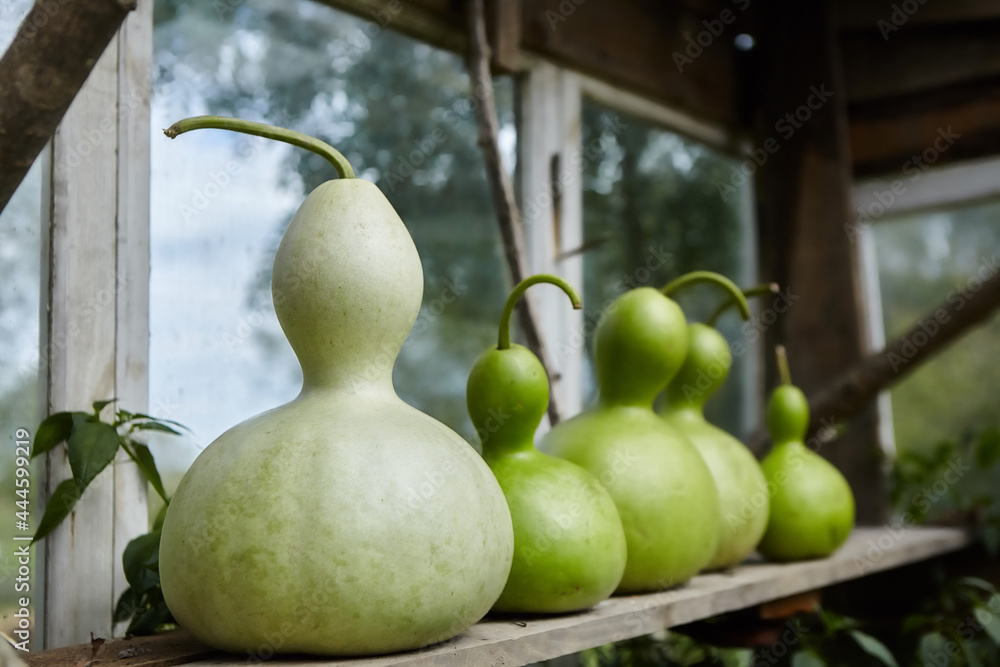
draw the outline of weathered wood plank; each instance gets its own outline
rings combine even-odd
[[[118,117],[117,250],[115,392],[121,406],[126,410],[148,412],[150,229],[150,170],[142,166],[150,164],[150,105],[152,66],[153,3],[143,1],[126,20],[119,34],[118,83],[119,96]],[[114,558],[110,565],[114,579],[113,597],[115,602],[128,586],[121,564],[123,552],[130,540],[148,530],[145,480],[133,462],[121,451],[114,467]]]
[[[115,213],[117,202],[116,124],[118,51],[116,41],[112,41],[68,110],[53,139],[51,179],[49,313],[47,362],[48,412],[88,409],[91,402],[112,397],[115,389],[116,270]],[[113,585],[114,495],[113,471],[108,469],[98,476],[66,521],[40,544],[45,551],[46,576],[43,606],[44,646],[52,647],[79,643],[94,634],[110,635]],[[64,445],[47,454],[46,499],[61,481],[72,477]]]
[[[843,57],[848,96],[851,102],[874,100],[921,92],[929,92],[942,87],[1000,76],[1000,21],[984,21],[979,23],[936,26],[906,26],[885,39],[879,30],[847,31],[840,34],[840,51]]]
[[[463,667],[467,665],[522,665],[637,636],[794,595],[953,552],[971,544],[972,537],[961,529],[913,527],[895,530],[886,527],[858,529],[840,551],[827,559],[788,564],[752,562],[727,572],[697,576],[685,586],[647,595],[613,598],[584,613],[550,617],[539,616],[488,618],[450,641],[411,653],[364,659],[303,659],[270,658],[265,651],[257,658],[274,667],[293,667],[307,665],[314,667]],[[219,655],[189,663],[194,667],[234,667],[247,663],[248,655]],[[41,662],[45,654],[30,655],[32,667],[53,664]],[[112,660],[100,664],[126,665]]]
[[[932,2],[916,0],[917,9],[913,12],[913,2],[907,4],[908,12],[901,7],[903,14],[896,14],[897,22],[903,25],[927,25],[957,23],[967,23],[1000,18],[1000,5],[993,0],[949,0],[949,2]],[[838,22],[840,26],[852,28],[876,28],[879,20],[892,21],[894,9],[893,5],[903,5],[902,0],[841,0],[838,4]],[[905,22],[901,19],[906,16]]]
[[[951,86],[929,93],[905,96],[889,100],[851,105],[850,143],[855,177],[890,175],[894,178],[924,172],[928,167],[1000,154],[1000,76],[989,82],[975,82]]]
[[[575,71],[592,76],[732,129],[740,126],[736,101],[738,84],[735,73],[733,37],[752,23],[750,1],[691,0],[652,4],[639,0],[612,2],[572,2],[568,0],[520,0],[520,49],[557,62]],[[387,3],[382,0],[320,0],[324,3],[360,16],[373,23],[366,31],[375,34],[386,26],[447,50],[464,53],[467,47],[461,3],[450,3],[445,0],[411,0]],[[686,57],[689,49],[693,57],[679,67],[674,58],[674,52]],[[687,39],[697,40],[703,31],[706,46],[692,45]],[[505,55],[500,65],[512,65]]]

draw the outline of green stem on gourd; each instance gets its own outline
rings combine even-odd
[[[311,151],[322,157],[332,164],[341,178],[355,178],[355,172],[345,156],[327,143],[308,135],[292,130],[266,124],[229,117],[215,116],[197,116],[181,120],[164,130],[164,134],[171,139],[188,131],[200,129],[220,129],[238,132],[283,142]]]
[[[792,382],[785,347],[782,345],[777,345],[775,349],[778,370],[782,385],[792,386]]]
[[[504,306],[499,324],[498,349],[502,350],[510,348],[510,320],[516,304],[525,291],[533,285],[540,283],[547,283],[555,285],[563,290],[570,299],[574,309],[580,309],[582,305],[580,297],[574,288],[561,278],[550,274],[536,274],[521,281],[511,292]]]
[[[668,297],[678,290],[698,283],[709,282],[729,292],[743,319],[747,320],[750,316],[748,304],[742,292],[731,280],[715,272],[703,271],[694,271],[676,278],[661,289],[661,293]]]
[[[779,285],[774,282],[757,285],[743,290],[743,296],[748,299],[769,294],[778,294],[780,290]],[[714,327],[719,317],[736,304],[732,298],[726,298],[717,308],[706,321],[706,324]]]

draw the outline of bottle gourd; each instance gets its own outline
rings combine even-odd
[[[627,540],[627,564],[618,592],[631,593],[659,590],[685,582],[711,561],[718,545],[719,497],[709,469],[692,444],[653,411],[653,401],[680,369],[688,349],[688,331],[683,311],[668,295],[687,285],[708,280],[738,294],[739,290],[721,275],[696,271],[672,282],[659,291],[648,286],[630,290],[613,301],[595,332],[595,362],[599,399],[596,406],[554,427],[544,438],[540,448],[591,471],[610,492],[621,517]]]
[[[318,186],[298,209],[281,241],[274,260],[272,284],[277,317],[302,367],[303,389],[295,400],[232,427],[204,450],[184,477],[165,514],[160,553],[160,573],[165,601],[179,623],[201,640],[223,650],[342,655],[376,654],[417,648],[452,637],[481,618],[501,593],[512,563],[513,535],[508,507],[493,474],[471,446],[446,426],[404,403],[395,393],[391,377],[394,361],[418,313],[424,287],[418,253],[402,221],[375,185],[355,177],[347,160],[330,146],[299,133],[236,119],[200,117],[182,121],[165,132],[169,137],[197,128],[230,129],[284,141],[318,152],[332,162],[342,177]]]
[[[853,527],[855,516],[855,502],[850,486],[839,470],[826,460],[806,447],[803,441],[810,422],[808,401],[802,391],[792,385],[784,348],[778,345],[776,352],[782,383],[773,393],[769,401],[766,418],[773,445],[762,463],[764,474],[773,491],[767,530],[757,550],[767,558],[778,561],[790,561],[829,556],[845,542]]]
[[[688,324],[688,351],[683,366],[667,387],[665,406],[662,413],[664,419],[688,438],[703,457],[711,472],[719,493],[721,518],[717,551],[705,569],[711,570],[729,567],[740,563],[755,550],[767,527],[769,508],[769,497],[766,481],[760,465],[748,448],[733,436],[705,419],[704,404],[724,384],[732,364],[732,355],[728,342],[714,326],[715,319],[727,308],[737,304],[735,300],[727,299],[706,324],[696,322]],[[776,286],[769,285],[762,288],[751,288],[743,292],[744,297],[776,291]]]
[[[559,613],[589,608],[612,594],[621,579],[626,563],[626,543],[621,521],[612,499],[594,476],[573,463],[538,452],[532,441],[549,402],[549,385],[545,370],[535,355],[524,346],[510,344],[509,321],[517,300],[529,286],[545,281],[563,289],[578,309],[581,302],[576,292],[560,278],[542,274],[525,279],[511,293],[502,312],[497,346],[485,351],[474,364],[467,383],[468,412],[479,433],[483,433],[483,457],[493,471],[507,499],[513,522],[515,551],[509,580],[493,609],[505,612],[536,613]]]

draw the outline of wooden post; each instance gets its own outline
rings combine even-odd
[[[768,331],[769,343],[782,342],[787,346],[794,380],[808,395],[868,353],[864,310],[856,246],[844,228],[850,217],[851,168],[846,111],[847,95],[843,80],[831,1],[811,5],[782,0],[761,6],[758,67],[754,148],[758,163],[756,184],[759,207],[762,279],[775,280],[795,298],[788,311]],[[821,450],[848,477],[857,501],[859,522],[872,524],[885,519],[886,498],[877,428],[877,414],[873,406],[855,417],[837,443]],[[775,386],[773,355],[768,353],[769,387]],[[815,414],[813,419],[820,422],[825,415]]]
[[[43,329],[43,358],[48,412],[89,409],[92,401],[117,397],[125,409],[145,412],[147,401],[149,236],[149,115],[152,3],[143,3],[99,60],[54,135],[46,180],[48,272],[46,301],[48,314]],[[147,530],[145,487],[133,462],[119,461],[98,476],[69,517],[41,543],[45,561],[43,606],[44,644],[49,648],[89,641],[90,636],[110,637],[114,606],[125,585],[120,558],[127,542]],[[46,497],[71,473],[63,445],[47,455]]]

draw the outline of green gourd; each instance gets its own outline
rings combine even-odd
[[[693,272],[672,282],[659,291],[648,286],[630,290],[613,301],[595,333],[595,362],[599,397],[597,405],[577,416],[554,427],[543,439],[541,449],[586,468],[599,479],[614,499],[625,530],[628,558],[618,592],[631,593],[658,590],[683,583],[711,562],[718,544],[719,498],[710,470],[691,443],[653,411],[653,401],[683,365],[688,347],[688,328],[681,308],[667,296],[682,287],[699,282],[712,282],[737,295],[740,290],[724,277],[708,272]]]
[[[621,578],[626,564],[626,543],[621,521],[611,497],[594,476],[573,463],[538,452],[533,443],[535,432],[547,408],[550,390],[545,370],[535,355],[525,347],[510,343],[509,321],[517,301],[529,286],[544,282],[563,288],[577,309],[581,306],[579,296],[564,280],[545,274],[528,277],[512,291],[501,314],[498,345],[485,351],[473,365],[467,384],[467,403],[470,416],[482,437],[483,457],[493,471],[507,499],[513,522],[515,552],[510,577],[493,610],[526,613],[560,613],[589,608],[613,594]]]
[[[719,541],[715,556],[705,568],[711,570],[729,567],[741,562],[753,552],[763,535],[767,525],[769,509],[769,496],[765,479],[758,461],[746,446],[724,430],[708,422],[704,415],[704,404],[724,383],[732,364],[732,356],[728,342],[713,325],[722,312],[736,304],[735,300],[727,299],[709,319],[708,324],[692,323],[688,324],[688,352],[683,366],[667,387],[663,417],[693,443],[708,465],[719,492],[721,517],[719,528]],[[777,286],[772,284],[744,290],[743,297],[776,292]]]
[[[177,621],[199,639],[221,649],[264,656],[275,652],[333,655],[374,654],[413,649],[450,638],[483,617],[498,597],[508,577],[513,551],[512,524],[502,491],[481,457],[456,432],[397,398],[391,379],[395,359],[418,314],[424,287],[418,253],[402,221],[374,184],[355,178],[347,160],[330,146],[299,133],[235,119],[203,117],[184,120],[165,132],[170,137],[199,127],[229,129],[284,141],[315,151],[335,164],[341,177],[318,186],[301,205],[280,242],[273,266],[272,288],[278,319],[302,366],[303,388],[295,400],[234,426],[206,448],[183,477],[163,521],[159,566],[164,598]]]
[[[767,411],[767,424],[774,445],[761,464],[769,486],[773,491],[767,530],[757,549],[763,556],[776,561],[790,561],[829,556],[846,541],[854,525],[855,503],[850,486],[839,470],[826,460],[806,447],[803,441],[810,421],[808,401],[802,391],[792,385],[784,348],[778,345],[776,352],[782,383],[772,394]]]

